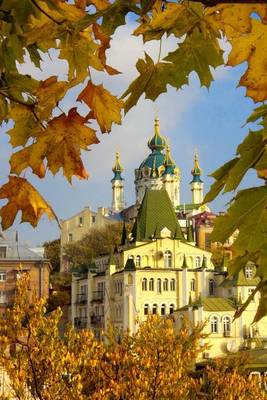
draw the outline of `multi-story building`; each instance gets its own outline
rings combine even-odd
[[[6,308],[13,305],[16,289],[16,284],[22,273],[26,273],[30,276],[29,288],[31,295],[35,294],[39,298],[43,298],[47,299],[49,295],[49,278],[52,268],[49,260],[44,259],[44,257],[31,250],[25,245],[19,242],[16,232],[10,230],[9,232],[1,233],[0,242],[0,313],[4,313]]]
[[[205,351],[203,357],[210,357],[236,351],[240,348],[250,346],[257,346],[262,340],[267,327],[267,319],[263,318],[256,326],[251,325],[259,302],[259,294],[244,312],[240,318],[233,321],[233,316],[240,305],[244,303],[259,281],[254,276],[254,265],[244,265],[244,270],[232,279],[227,276],[227,267],[223,266],[216,270],[211,260],[212,254],[196,246],[189,229],[185,236],[176,217],[174,208],[166,190],[147,190],[141,204],[132,232],[126,241],[115,253],[96,260],[96,273],[89,272],[84,276],[73,276],[72,285],[72,319],[76,327],[81,328],[87,327],[93,330],[97,336],[110,323],[121,331],[128,330],[132,333],[136,332],[139,324],[151,313],[173,318],[178,331],[185,316],[193,323],[206,322],[204,330],[210,336],[202,342],[211,345],[210,351]]]

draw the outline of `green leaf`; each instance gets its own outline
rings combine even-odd
[[[214,229],[211,235],[212,241],[218,241],[223,243],[237,230],[239,230],[239,234],[232,247],[235,256],[247,254],[248,253],[253,254],[258,252],[258,250],[267,246],[267,186],[261,186],[240,191],[232,201],[226,215],[217,217],[215,221]]]
[[[237,152],[240,156],[237,163],[233,167],[226,181],[225,188],[224,192],[234,191],[238,186],[248,169],[253,167],[264,151],[264,147],[262,137],[262,130],[253,132],[254,131],[250,131],[248,135],[242,143],[237,147]]]
[[[263,286],[260,290],[260,299],[257,311],[253,321],[253,323],[255,323],[257,322],[266,315],[267,315],[267,282],[265,282]]]
[[[206,195],[203,201],[203,203],[207,203],[213,201],[221,191],[222,190],[229,175],[233,166],[237,163],[239,159],[238,158],[234,158],[225,164],[210,175],[211,176],[217,180],[211,185],[209,192]]]
[[[101,26],[101,31],[105,34],[109,36],[113,34],[118,27],[126,23],[125,19],[126,15],[130,12],[137,12],[139,11],[136,5],[136,0],[116,0],[102,13],[103,19]]]
[[[249,255],[247,254],[244,255],[236,257],[229,262],[228,269],[228,275],[232,277],[234,277],[242,270],[249,260]]]
[[[203,36],[205,35],[196,28],[192,33],[187,35],[186,39],[179,46],[174,52],[170,53],[165,58],[166,61],[172,62],[179,71],[179,73],[186,77],[193,71],[197,72],[201,85],[204,86],[209,87],[213,79],[212,73],[209,66],[216,67],[224,64],[223,53],[219,46],[218,39],[214,36]]]
[[[267,105],[265,104],[264,104],[254,109],[254,110],[252,114],[247,118],[247,123],[254,122],[261,118],[263,118],[267,116]]]
[[[137,102],[142,94],[145,93],[145,97],[153,101],[162,93],[167,91],[167,83],[177,88],[188,82],[187,77],[179,74],[179,70],[170,63],[159,62],[155,64],[150,56],[145,52],[145,60],[139,59],[136,65],[136,67],[140,75],[137,79],[133,81],[127,90],[122,96],[124,98],[129,96],[125,103],[125,112],[128,112]]]

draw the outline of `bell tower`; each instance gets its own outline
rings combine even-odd
[[[192,203],[195,204],[201,204],[203,201],[203,187],[204,185],[202,180],[201,179],[202,170],[199,165],[199,159],[198,154],[199,153],[195,152],[194,159],[194,166],[192,170],[191,171],[193,178],[190,184],[191,184],[192,198]]]
[[[124,179],[122,178],[121,173],[123,172],[123,168],[120,161],[120,157],[119,152],[116,152],[116,156],[115,163],[112,169],[114,173],[114,177],[111,181],[112,185],[112,212],[117,213],[121,212],[125,207],[124,196],[124,182],[123,184]]]

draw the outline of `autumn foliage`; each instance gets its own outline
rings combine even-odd
[[[265,300],[267,250],[267,188],[265,184],[267,176],[266,138],[267,134],[267,77],[266,73],[267,51],[267,6],[264,2],[241,4],[222,3],[214,0],[171,1],[151,0],[77,0],[70,2],[63,0],[1,0],[0,5],[0,122],[12,122],[12,127],[8,131],[13,152],[10,161],[10,178],[0,190],[0,198],[7,202],[0,211],[3,230],[11,226],[17,213],[21,212],[23,222],[28,222],[35,226],[44,213],[50,218],[56,218],[49,203],[42,197],[28,180],[31,172],[42,180],[50,170],[53,175],[62,172],[70,183],[73,177],[87,180],[88,174],[82,160],[82,154],[100,141],[100,133],[110,132],[114,123],[120,124],[123,112],[128,112],[138,101],[142,95],[153,101],[171,85],[178,90],[189,83],[189,78],[192,71],[197,74],[201,86],[208,87],[212,84],[214,68],[225,65],[233,67],[246,63],[245,71],[240,78],[239,85],[245,88],[246,95],[256,103],[260,102],[248,118],[247,123],[259,123],[259,129],[249,131],[248,135],[236,150],[236,156],[212,174],[215,181],[204,201],[209,203],[222,192],[235,192],[248,171],[252,169],[263,182],[259,180],[259,186],[239,191],[231,202],[227,214],[217,219],[212,240],[224,243],[233,232],[239,231],[238,237],[232,248],[234,259],[229,268],[230,274],[235,275],[249,260],[255,263],[261,282],[262,301],[257,318],[261,318],[267,310]],[[120,26],[125,24],[128,13],[138,23],[132,34],[142,36],[144,42],[155,40],[159,42],[159,53],[156,61],[147,53],[136,63],[137,77],[122,94],[115,95],[93,79],[100,72],[111,79],[118,71],[108,64],[106,52],[112,44],[112,36]],[[56,56],[68,64],[68,72],[65,78],[53,75],[42,81],[34,79],[21,67],[28,58],[39,70],[44,57]],[[163,58],[161,54],[161,44],[172,36],[178,40],[176,49]],[[63,112],[60,105],[75,86],[80,91],[67,113]],[[75,104],[77,100],[88,107],[87,115],[80,115]],[[221,45],[222,41],[230,42],[231,50],[228,56]],[[18,189],[14,191],[14,181]]]
[[[240,362],[230,360],[216,361],[199,375],[195,375],[194,366],[197,356],[204,349],[200,346],[202,335],[200,326],[193,329],[186,323],[178,335],[174,332],[172,319],[163,319],[158,316],[150,316],[146,322],[140,325],[138,332],[130,336],[111,327],[102,334],[102,341],[96,340],[93,333],[89,330],[74,331],[70,326],[64,337],[60,337],[58,327],[61,314],[60,309],[48,314],[43,300],[33,299],[33,303],[29,303],[28,279],[26,274],[21,277],[18,284],[16,302],[13,308],[8,310],[5,317],[1,317],[0,354],[0,363],[4,368],[10,379],[10,398],[17,400],[31,399],[42,400],[83,400],[87,399],[104,400],[189,400],[206,398],[210,400],[263,400],[267,398],[256,382],[249,380]]]

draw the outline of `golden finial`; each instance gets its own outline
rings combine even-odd
[[[160,136],[160,130],[159,119],[157,116],[155,119],[154,129],[155,133],[156,136]]]
[[[118,150],[116,153],[115,159],[115,163],[112,169],[112,170],[114,173],[117,172],[122,172],[123,170],[123,168],[120,161],[120,154]]]

